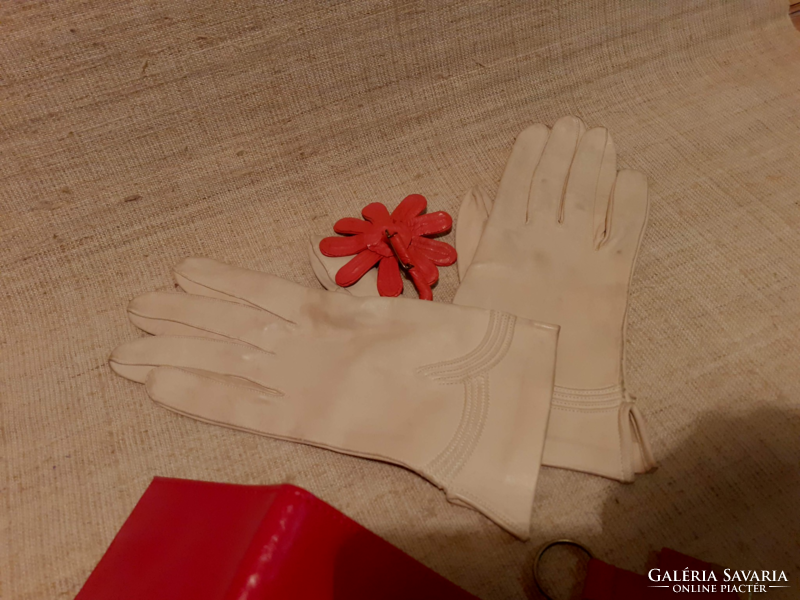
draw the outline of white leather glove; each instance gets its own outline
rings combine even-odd
[[[543,460],[545,465],[581,471],[624,481],[655,467],[641,415],[624,391],[624,328],[629,284],[647,214],[647,183],[644,174],[634,171],[617,172],[614,145],[606,128],[588,130],[580,119],[569,116],[558,121],[551,130],[543,124],[532,126],[519,134],[506,167],[494,205],[484,194],[469,193],[460,209],[456,232],[459,274],[463,280],[454,300],[456,304],[485,307],[561,325],[555,386]],[[324,260],[314,268],[323,285],[330,286],[330,278],[319,275],[329,267]],[[312,241],[312,264],[321,257]]]
[[[475,508],[519,538],[527,539],[552,390],[558,328],[490,310],[394,298],[362,298],[311,289],[268,275],[205,259],[185,259],[175,270],[176,280],[187,293],[151,293],[134,299],[127,310],[134,324],[153,335],[116,347],[110,358],[111,367],[121,376],[145,384],[150,398],[166,408],[203,421],[368,458],[394,463],[411,469],[444,490],[450,502]]]

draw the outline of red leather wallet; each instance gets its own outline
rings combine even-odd
[[[439,575],[303,489],[291,485],[247,486],[155,477],[75,600],[176,600],[180,599],[205,600],[326,600],[397,599],[476,600],[473,596]]]

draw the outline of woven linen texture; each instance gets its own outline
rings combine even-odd
[[[0,3],[0,393],[3,454],[0,524],[0,597],[26,600],[73,597],[154,475],[257,484],[288,482],[303,486],[450,579],[487,600],[533,596],[531,566],[536,547],[548,538],[579,538],[606,561],[643,573],[650,552],[665,546],[733,568],[786,570],[793,593],[799,585],[800,335],[800,35],[789,23],[786,0],[733,1],[563,0],[548,2],[315,2],[79,0],[61,2],[12,0]],[[106,359],[114,346],[139,334],[126,320],[125,303],[141,292],[174,289],[169,269],[186,255],[207,256],[317,286],[305,253],[309,234],[330,234],[334,222],[375,200],[393,207],[410,192],[424,194],[432,210],[455,211],[465,190],[478,184],[493,195],[516,134],[535,121],[551,124],[564,114],[577,114],[590,126],[606,125],[614,135],[621,166],[644,170],[651,183],[650,218],[632,284],[627,336],[627,382],[649,424],[660,469],[629,486],[552,468],[541,471],[530,543],[520,543],[474,511],[449,504],[438,489],[404,469],[196,422],[154,406],[141,387],[112,374]],[[434,296],[450,302],[457,284],[456,268],[444,268]]]

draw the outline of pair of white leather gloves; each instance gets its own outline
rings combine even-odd
[[[473,507],[521,539],[528,539],[536,481],[541,463],[627,481],[654,467],[640,415],[623,390],[624,328],[628,288],[647,213],[647,183],[641,172],[617,171],[613,142],[605,128],[587,130],[580,119],[566,116],[551,128],[538,124],[523,131],[515,143],[494,204],[477,192],[468,195],[460,210],[456,236],[461,284],[452,305],[399,298],[381,298],[367,279],[345,290],[336,286],[333,277],[344,259],[324,258],[313,243],[311,257],[316,274],[330,291],[311,289],[265,274],[199,258],[186,259],[174,271],[183,293],[151,293],[134,299],[127,310],[134,325],[154,335],[118,346],[110,358],[111,367],[122,376],[145,384],[149,397],[166,408],[203,421],[397,464],[411,469],[444,490],[450,502]]]

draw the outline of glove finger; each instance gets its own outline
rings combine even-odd
[[[477,188],[472,188],[465,196],[460,206],[457,218],[457,225],[455,233],[455,243],[458,259],[457,265],[459,280],[463,280],[468,268],[472,262],[482,234],[489,217],[490,209],[487,209],[487,199],[489,208],[492,204],[487,195]]]
[[[484,205],[487,216],[491,214],[493,207],[494,200],[487,194],[481,190],[479,190],[478,193]]]
[[[272,390],[225,379],[210,373],[166,367],[161,367],[152,370],[145,382],[147,393],[153,401],[167,409],[201,421],[273,437],[288,437],[291,432],[296,431],[295,420],[287,402]]]
[[[335,280],[336,274],[340,268],[349,262],[350,257],[325,257],[319,249],[319,242],[322,236],[311,238],[308,249],[309,260],[317,278],[327,290],[342,292],[356,296],[378,296],[377,281],[377,273],[373,268],[368,271],[354,284],[345,288],[336,284]]]
[[[133,299],[128,306],[128,315],[133,324],[145,331],[154,335],[181,336],[194,336],[214,339],[242,341],[260,348],[268,348],[269,338],[287,322],[266,311],[250,306],[218,299],[181,293],[161,292],[152,292]]]
[[[517,138],[513,147],[501,180],[493,211],[492,218],[505,225],[514,226],[525,222],[528,208],[528,203],[532,179],[550,134],[549,128],[542,124],[536,124],[524,130]]]
[[[261,308],[292,323],[296,323],[305,318],[304,313],[308,305],[320,301],[322,291],[305,287],[270,274],[236,267],[207,258],[186,258],[175,268],[174,275],[180,286],[189,293],[236,302]]]
[[[201,370],[215,373],[223,376],[234,377],[260,387],[272,389],[278,374],[274,362],[274,354],[261,349],[230,341],[223,341],[192,337],[148,336],[121,345],[114,349],[109,359],[110,366],[118,374],[133,381],[144,383],[151,370],[157,367],[171,367]]]
[[[599,195],[605,195],[600,212],[605,216],[607,205],[607,201],[616,173],[616,158],[613,143],[606,128],[596,128],[587,132],[581,139],[570,170],[565,193],[561,221],[563,226],[579,235],[581,240],[594,245],[596,200]],[[602,192],[599,187],[602,182],[603,188]],[[605,229],[604,222],[601,229]]]
[[[601,247],[620,249],[632,259],[637,252],[646,222],[648,210],[648,188],[647,179],[644,173],[632,170],[623,170],[618,173],[612,197],[607,232]]]
[[[598,249],[605,237],[608,222],[611,199],[617,176],[616,150],[612,139],[609,133],[604,153],[603,161],[597,183],[594,206],[593,225],[593,233],[594,247]]]
[[[539,225],[550,227],[556,224],[560,219],[565,188],[572,164],[581,139],[587,129],[581,119],[573,116],[568,116],[560,119],[555,123],[532,179],[527,210],[527,221]]]

